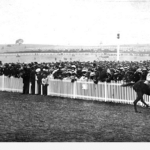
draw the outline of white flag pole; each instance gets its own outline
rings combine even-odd
[[[120,37],[120,34],[118,32],[117,37],[117,61],[119,61],[119,57],[120,49],[120,39],[119,41]]]

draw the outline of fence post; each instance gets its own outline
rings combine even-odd
[[[2,91],[4,91],[4,73],[2,76]]]
[[[104,86],[105,84],[105,103],[107,100],[107,85],[106,80]]]
[[[41,94],[39,95],[43,95],[43,85],[41,83],[41,93],[40,91]]]
[[[76,87],[77,82],[76,80],[73,84],[73,97],[75,100],[76,96],[76,89],[77,85]]]
[[[38,92],[37,85],[37,76],[35,74],[35,94],[39,93]]]
[[[51,87],[50,82],[51,81],[49,77],[48,78],[48,82],[47,91],[47,95],[50,95],[50,85]]]
[[[29,94],[31,94],[31,82],[29,82]]]
[[[48,83],[47,90],[47,94],[48,96],[50,92],[49,91],[49,80]]]
[[[10,91],[13,92],[15,91],[13,87],[13,82],[12,84],[13,78],[13,76],[11,76],[9,77],[10,81]]]

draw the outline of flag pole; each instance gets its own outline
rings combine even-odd
[[[120,40],[120,34],[118,32],[117,37],[117,61],[119,61],[119,56],[120,54],[119,55],[120,51],[120,43],[119,38]]]

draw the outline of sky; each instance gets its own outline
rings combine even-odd
[[[150,44],[150,0],[0,0],[0,44],[14,44],[16,40],[20,38],[24,40],[24,44],[38,44],[80,46],[94,46],[116,44],[118,43],[123,44]],[[117,40],[117,33],[120,33],[120,38],[121,39]]]

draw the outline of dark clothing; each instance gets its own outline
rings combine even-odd
[[[41,73],[37,74],[37,84],[38,94],[41,95],[41,89],[42,77]]]
[[[29,88],[30,74],[30,70],[28,69],[24,69],[22,76],[23,80],[23,94],[29,94]]]
[[[42,82],[43,94],[43,95],[47,95],[47,91],[48,83],[48,79],[45,74],[44,76],[43,74]]]
[[[33,69],[30,74],[30,78],[31,86],[31,94],[35,94],[35,71]]]
[[[35,81],[33,82],[31,82],[31,94],[35,94]]]
[[[42,85],[43,91],[43,95],[47,95],[47,86],[49,85]]]
[[[23,94],[29,94],[29,82],[25,82],[23,86]]]
[[[11,72],[9,67],[8,66],[4,68],[4,74],[5,76],[9,76],[10,77],[11,76]]]

